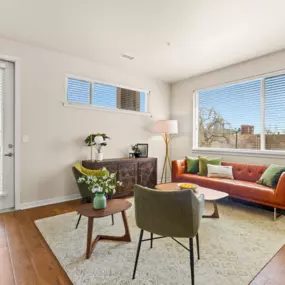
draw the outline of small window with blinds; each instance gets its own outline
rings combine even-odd
[[[274,151],[285,151],[285,74],[272,77],[265,77],[240,83],[203,90],[195,91],[195,97],[196,101],[195,110],[196,138],[194,144],[194,148],[224,149]]]
[[[111,109],[119,109],[145,113],[147,112],[147,92],[138,91],[120,87],[111,85],[108,85],[90,81],[86,81],[72,78],[68,78],[67,89],[67,97],[68,103],[80,104]]]

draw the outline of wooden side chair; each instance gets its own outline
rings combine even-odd
[[[191,190],[171,191],[154,190],[137,185],[134,188],[135,200],[135,206],[136,224],[141,229],[139,239],[132,279],[135,279],[135,276],[142,242],[146,241],[150,241],[151,249],[153,246],[153,240],[166,237],[170,237],[184,248],[190,252],[190,264],[192,285],[194,285],[194,261],[193,238],[196,237],[198,255],[198,259],[200,259],[198,230],[204,209],[204,196],[200,195],[198,198]],[[188,248],[175,238],[189,238],[189,248]],[[151,233],[150,239],[143,239],[143,234],[145,230]],[[159,237],[153,237],[153,234],[159,235]]]
[[[78,180],[81,176],[86,175],[91,175],[100,176],[105,175],[109,176],[109,171],[100,169],[101,170],[92,170],[84,168],[79,162],[76,162],[73,166],[72,170],[78,187],[79,192],[81,195],[81,203],[91,203],[93,202],[94,194],[90,191],[89,190],[86,184],[84,184],[78,183]],[[76,230],[78,227],[82,216],[80,214],[76,225]],[[113,226],[114,224],[114,215],[111,215],[112,223]]]

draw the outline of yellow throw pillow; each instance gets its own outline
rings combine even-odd
[[[98,176],[96,177],[101,176],[99,177],[104,176],[106,176],[104,175],[108,176],[110,175],[109,171],[105,169],[98,169],[96,170],[88,169],[84,167],[79,163],[77,163],[79,162],[75,163],[74,167],[76,167],[78,171],[79,171],[83,174],[90,176]]]

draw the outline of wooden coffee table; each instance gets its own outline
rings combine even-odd
[[[229,196],[229,194],[219,191],[208,188],[202,187],[199,186],[196,190],[195,194],[198,196],[201,194],[204,194],[204,198],[206,201],[210,201],[212,202],[214,207],[214,211],[212,215],[203,215],[203,218],[219,218],[218,206],[217,205],[217,200],[224,198]],[[177,184],[172,182],[170,183],[159,184],[155,186],[156,189],[166,191],[180,190],[180,189]],[[190,182],[186,182],[184,183],[188,183]]]
[[[93,209],[92,203],[80,205],[78,209],[78,213],[88,218],[87,242],[86,255],[86,259],[90,259],[89,258],[99,240],[109,240],[118,241],[131,242],[131,239],[127,219],[125,211],[130,208],[132,204],[125,200],[117,199],[107,200],[107,206],[105,209],[97,210]],[[115,214],[121,212],[125,229],[125,234],[122,236],[97,235],[95,239],[92,241],[93,224],[94,218],[100,218],[108,216]]]

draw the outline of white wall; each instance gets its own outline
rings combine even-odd
[[[171,150],[172,152],[172,159],[181,159],[187,155],[192,155],[193,129],[193,90],[201,89],[218,85],[245,78],[259,75],[283,69],[285,74],[285,51],[281,52],[269,55],[253,60],[225,68],[206,74],[181,81],[172,85],[171,110],[172,119],[177,119],[179,122],[179,133],[173,141]],[[285,164],[285,157],[277,158],[246,156],[239,156],[220,154],[217,156],[222,156],[223,160],[226,161],[263,164],[279,163]],[[194,153],[195,157],[203,153]]]
[[[162,166],[164,151],[164,144],[162,138],[153,135],[150,130],[151,125],[155,119],[168,119],[170,114],[170,86],[163,82],[137,75],[125,73],[122,71],[53,51],[35,47],[0,38],[0,55],[8,55],[20,58],[21,63],[20,78],[21,112],[21,135],[29,135],[29,143],[21,143],[21,203],[24,203],[70,195],[78,192],[72,175],[71,166],[75,161],[88,158],[89,149],[85,147],[83,141],[88,134],[96,132],[105,132],[112,138],[104,151],[105,158],[121,157],[125,156],[129,144],[140,143],[149,143],[149,156],[158,157],[159,176]],[[144,116],[114,112],[79,109],[64,107],[63,103],[65,96],[65,74],[71,74],[103,81],[151,91],[149,110],[152,114],[152,118]]]

